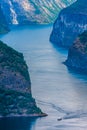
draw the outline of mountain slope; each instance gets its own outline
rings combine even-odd
[[[0,8],[0,34],[8,32],[9,30],[7,23],[3,14],[2,10],[1,9],[1,5]]]
[[[78,1],[66,8],[61,11],[57,19],[54,24],[52,33],[50,38],[51,42],[55,43],[61,46],[67,47],[71,46],[71,45],[75,39],[78,35],[79,34],[83,32],[87,29],[87,1],[85,0],[78,0]]]
[[[66,61],[65,62],[65,63],[67,66],[80,71],[87,72],[87,31],[84,32],[80,35],[78,37],[70,48],[68,53],[68,57]]]
[[[33,99],[31,91],[31,86],[30,79],[28,71],[28,67],[27,67],[26,63],[22,54],[7,46],[7,45],[0,41],[0,117],[7,116],[45,116],[47,115],[42,113],[42,112],[36,105],[35,99]]]
[[[54,21],[57,16],[58,12],[63,8],[67,6],[74,1],[76,0],[21,0],[23,1],[19,0],[0,0],[0,5],[1,3],[2,9],[7,20],[9,24],[20,24],[37,23],[50,23]]]

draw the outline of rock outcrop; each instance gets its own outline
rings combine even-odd
[[[70,48],[68,53],[68,57],[66,61],[65,60],[65,64],[69,67],[83,72],[87,72],[87,31],[84,32],[80,35],[79,36],[75,41],[74,43]]]
[[[0,41],[0,117],[7,116],[45,116],[47,115],[42,113],[42,112],[36,105],[35,99],[33,99],[31,91],[31,84],[27,66],[23,56],[22,54],[7,46],[7,45]]]
[[[67,6],[76,0],[74,0],[70,1],[72,0],[0,0],[0,3],[4,14],[8,23],[8,24],[12,25],[13,24],[25,24],[38,23],[42,24],[45,23],[52,23],[57,16],[58,12],[63,8]]]
[[[50,37],[50,41],[64,47],[70,47],[75,39],[76,39],[77,36],[86,30],[87,30],[87,0],[77,0],[77,1],[68,7],[62,10],[59,15],[54,24],[52,33]]]
[[[0,8],[0,34],[7,33],[9,30],[6,20],[1,9],[1,5]]]

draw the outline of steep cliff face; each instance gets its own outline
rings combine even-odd
[[[46,116],[41,111],[36,105],[36,103],[34,99],[32,98],[31,89],[30,76],[29,78],[28,68],[25,62],[22,54],[9,47],[5,44],[0,41],[0,114],[1,118],[3,116]]]
[[[70,6],[62,10],[59,15],[57,19],[54,24],[52,33],[50,37],[51,42],[55,43],[61,46],[68,47],[70,46],[78,35],[79,34],[80,34],[86,30],[87,30],[87,1],[85,0],[79,0]]]
[[[0,34],[8,32],[9,30],[6,20],[1,9],[1,5],[0,8]]]
[[[87,72],[87,31],[86,31],[80,35],[79,36],[75,41],[74,43],[70,48],[68,53],[68,57],[66,61],[65,62],[66,65],[72,68],[86,72]]]
[[[56,18],[59,11],[63,8],[67,6],[74,1],[76,0],[0,0],[0,2],[2,9],[7,21],[8,21],[9,24],[21,24],[38,23],[49,23],[53,22],[55,18]]]

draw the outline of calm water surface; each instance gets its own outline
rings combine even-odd
[[[26,61],[29,67],[30,77],[31,75],[32,88],[32,92],[33,96],[36,100],[38,105],[44,112],[48,114],[48,117],[36,119],[22,118],[18,118],[0,119],[0,130],[87,130],[87,76],[82,74],[76,73],[72,71],[68,70],[68,68],[64,65],[61,63],[66,60],[67,54],[67,50],[61,49],[63,48],[58,48],[50,43],[49,40],[49,36],[51,32],[52,28],[52,26],[48,25],[50,26],[32,26],[20,27],[16,28],[12,31],[9,33],[5,35],[0,37],[0,39],[7,43],[10,46],[19,51],[23,53]],[[58,121],[59,118],[62,118],[62,120]]]

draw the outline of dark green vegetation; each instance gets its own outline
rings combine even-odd
[[[86,31],[84,32],[78,36],[78,37],[74,43],[72,47],[71,45],[71,49],[73,47],[76,51],[77,49],[77,52],[83,53],[81,54],[85,56],[87,53],[87,31]]]
[[[87,31],[83,32],[83,33],[79,35],[79,40],[80,38],[81,43],[86,44],[87,44]]]
[[[27,70],[28,68],[24,60],[23,59],[23,54],[21,53],[19,53],[10,47],[9,47],[1,41],[0,42],[0,67],[1,65],[3,69],[5,67],[13,71],[19,71],[21,75],[22,75],[26,78],[24,79],[30,80],[29,77],[28,71]]]
[[[42,113],[42,112],[36,105],[35,99],[32,98],[31,87],[30,79],[28,71],[28,68],[24,59],[23,54],[20,53],[16,51],[2,42],[1,40],[0,42],[0,115],[1,117],[5,116],[9,117],[8,116],[32,116],[36,117],[41,116],[46,116],[46,114]]]
[[[9,30],[7,23],[1,9],[1,5],[0,8],[0,34],[7,33]]]
[[[79,70],[80,73],[80,71],[83,72],[87,73],[87,31],[84,32],[78,36],[78,37],[70,48],[68,53],[68,57],[66,61],[65,60],[65,64],[69,67]]]
[[[25,115],[33,116],[33,114],[38,114],[36,115],[40,114],[38,115],[42,114],[41,110],[37,107],[36,106],[35,100],[32,98],[31,94],[26,93],[22,93],[15,91],[7,89],[4,89],[0,88],[0,115],[3,116],[15,116],[20,115],[20,116],[22,115],[27,116]]]

